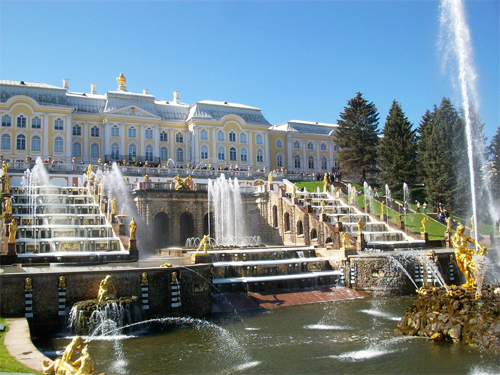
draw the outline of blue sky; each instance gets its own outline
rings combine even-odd
[[[62,78],[69,78],[70,91],[89,92],[91,83],[96,83],[98,93],[116,90],[116,77],[122,72],[126,75],[129,92],[141,92],[145,87],[159,100],[171,100],[173,91],[180,91],[181,101],[191,104],[201,100],[215,100],[239,103],[261,108],[265,117],[274,125],[293,119],[335,123],[348,100],[360,91],[367,100],[373,101],[379,112],[381,130],[393,100],[397,100],[412,123],[417,126],[426,109],[432,109],[446,95],[459,108],[461,99],[454,89],[449,73],[444,72],[437,46],[439,30],[439,1],[112,1],[1,1],[0,5],[0,78],[5,79],[32,81],[62,86]],[[499,125],[499,43],[499,0],[465,2],[475,55],[480,111],[488,138],[494,135]]]

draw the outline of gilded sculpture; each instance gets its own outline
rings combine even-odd
[[[323,181],[324,183],[324,187],[327,187],[328,185],[328,178],[326,173],[325,173]]]
[[[171,282],[174,284],[177,284],[178,283],[177,272],[172,272],[171,278]]]
[[[60,276],[58,280],[58,287],[62,289],[66,288],[66,280],[64,276]]]
[[[134,219],[133,217],[129,225],[130,233],[129,241],[130,240],[136,240],[136,235],[137,225],[135,221],[135,217]]]
[[[446,233],[450,233],[451,231],[452,220],[451,217],[448,217],[446,220],[447,225],[446,232]]]
[[[32,290],[33,288],[32,283],[32,279],[30,278],[26,278],[25,280],[25,284],[24,289],[28,291]]]
[[[9,236],[8,243],[15,243],[16,236],[18,227],[17,223],[15,219],[12,219],[11,223],[9,225]]]
[[[381,215],[384,215],[385,207],[385,203],[383,200],[381,203]]]
[[[178,174],[174,178],[176,181],[175,190],[190,190],[189,182],[193,181],[192,180],[191,175],[188,175],[183,181]]]
[[[102,302],[104,301],[116,299],[116,290],[113,283],[111,279],[111,275],[108,275],[101,281],[98,294],[98,302]]]
[[[149,176],[149,175],[146,174],[144,177],[144,181],[147,182],[151,182],[151,180]]]
[[[463,225],[459,225],[455,234],[450,237],[451,243],[455,250],[455,256],[458,267],[465,276],[466,282],[463,286],[473,288],[477,285],[477,281],[475,275],[477,268],[473,258],[474,254],[484,255],[487,249],[478,242],[477,243],[469,236],[464,234],[465,227]],[[468,248],[468,242],[469,242],[478,247],[478,251]]]
[[[204,235],[204,236],[197,249],[194,255],[196,255],[198,252],[199,251],[203,249],[203,255],[207,255],[207,248],[210,237],[209,235]]]
[[[325,213],[325,208],[326,206],[325,201],[322,201],[321,204],[322,209],[321,210],[321,214],[324,215]]]
[[[91,176],[93,171],[93,168],[91,164],[90,163],[87,169],[86,176],[87,176],[87,180],[89,181],[91,180]]]
[[[1,176],[2,178],[7,175],[7,165],[4,160],[2,163],[2,174]]]
[[[272,184],[273,178],[273,174],[271,171],[268,176],[268,181],[270,187]]]
[[[8,216],[12,215],[12,203],[10,197],[5,197],[4,215],[4,216]]]
[[[422,233],[426,233],[426,222],[430,219],[426,216],[424,216],[424,217],[421,221],[422,227],[420,228],[421,232]]]
[[[360,217],[357,223],[358,227],[358,234],[362,234],[362,231],[365,226],[365,223]]]
[[[111,214],[113,215],[117,213],[116,201],[116,197],[113,197],[111,200]]]
[[[127,80],[123,73],[120,73],[120,76],[116,78],[116,80],[119,86],[118,87],[116,91],[125,90],[127,90],[126,84]]]
[[[341,249],[345,250],[348,249],[352,249],[354,248],[351,243],[346,232],[341,232],[342,237],[341,240]]]
[[[3,181],[3,194],[7,194],[10,193],[10,185],[11,177],[7,175],[4,175],[3,178],[2,183]]]
[[[147,272],[146,274],[145,272],[141,274],[141,282],[143,285],[148,284],[148,277]]]

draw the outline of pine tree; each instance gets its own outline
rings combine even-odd
[[[378,113],[376,107],[372,102],[368,103],[359,91],[355,97],[348,101],[343,113],[340,113],[341,120],[338,120],[339,127],[336,132],[335,136],[337,145],[341,148],[339,152],[339,159],[343,172],[351,175],[361,172],[362,180],[366,180],[367,172],[376,172],[378,137]]]
[[[496,201],[500,200],[500,126],[495,135],[492,139],[489,147],[488,148],[488,152],[489,160],[491,164],[490,171],[490,179],[491,187],[493,198]]]
[[[420,180],[424,180],[427,175],[427,163],[425,162],[426,152],[427,139],[432,133],[433,120],[437,111],[437,107],[435,105],[433,113],[427,110],[423,117],[421,122],[420,122],[417,134],[418,134],[417,141],[417,148],[418,152],[417,156],[418,174]]]
[[[416,180],[417,172],[417,155],[416,130],[412,130],[412,125],[406,117],[400,105],[394,100],[387,117],[383,132],[383,137],[380,141],[379,154],[379,165],[382,171],[382,178],[388,185],[395,197],[402,197],[402,191],[403,183],[413,184]]]

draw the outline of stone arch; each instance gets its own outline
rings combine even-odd
[[[303,223],[301,220],[298,220],[297,223],[297,232],[296,230],[297,235],[302,235],[304,234],[304,230]]]
[[[333,244],[333,239],[331,237],[327,237],[325,241],[325,244]]]
[[[284,230],[285,232],[290,231],[290,214],[287,212],[285,212],[284,215]]]
[[[180,245],[185,247],[185,243],[187,239],[194,236],[194,219],[193,215],[189,212],[185,212],[180,215]]]
[[[159,212],[154,216],[153,223],[153,233],[154,245],[156,249],[167,247],[169,244],[169,232],[170,232],[168,215],[164,212]]]
[[[276,205],[273,205],[272,208],[272,224],[273,228],[277,228],[278,226],[278,209]]]
[[[310,234],[310,238],[313,240],[317,240],[318,238],[318,233],[316,229],[314,228],[312,228]]]

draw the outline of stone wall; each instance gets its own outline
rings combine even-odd
[[[7,317],[20,317],[25,315],[25,292],[24,287],[26,278],[31,278],[33,287],[32,292],[32,318],[28,318],[31,329],[38,333],[52,333],[60,331],[64,322],[65,316],[59,315],[60,306],[59,299],[58,278],[63,275],[66,279],[66,301],[62,302],[68,310],[75,302],[97,298],[100,282],[107,274],[111,275],[118,297],[127,296],[137,296],[141,302],[143,298],[141,278],[142,273],[147,273],[149,294],[146,298],[149,308],[145,310],[147,318],[178,316],[203,316],[211,314],[211,300],[210,269],[209,265],[195,265],[185,268],[143,268],[99,271],[55,272],[39,273],[5,274],[0,276],[0,315]],[[181,295],[181,307],[172,307],[172,294],[171,285],[173,271],[178,273]]]

